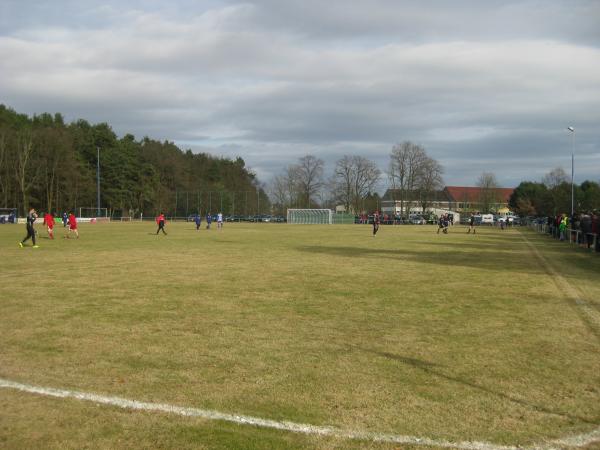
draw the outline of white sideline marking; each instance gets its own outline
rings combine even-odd
[[[223,413],[217,411],[183,407],[166,404],[142,402],[118,397],[97,395],[97,394],[43,387],[24,384],[0,378],[0,388],[8,388],[25,392],[60,398],[70,398],[129,409],[148,411],[155,411],[191,417],[198,417],[210,420],[220,420],[240,424],[306,434],[326,436],[340,438],[402,444],[425,445],[442,448],[453,448],[469,450],[515,450],[522,449],[524,447],[504,446],[483,442],[467,442],[453,443],[448,441],[372,432],[350,431],[327,426],[320,426],[284,421],[277,421],[249,416]]]
[[[548,450],[567,447],[575,448],[585,446],[600,439],[600,427],[588,433],[555,440],[545,443],[527,447],[519,446],[504,446],[491,443],[474,441],[453,443],[449,441],[373,432],[355,431],[350,431],[327,426],[320,426],[284,421],[278,421],[243,415],[229,414],[216,411],[176,406],[167,404],[143,402],[112,396],[106,396],[90,393],[28,385],[0,378],[0,388],[7,388],[40,395],[62,398],[70,398],[108,405],[126,409],[161,412],[190,417],[198,417],[210,420],[220,420],[243,425],[249,425],[298,433],[326,436],[338,438],[388,443],[423,445],[441,448],[451,448],[469,450]]]
[[[575,306],[583,313],[592,324],[600,330],[600,315],[588,302],[581,298],[578,292],[569,282],[569,281],[560,274],[537,249],[529,239],[525,235],[521,233],[521,235],[532,252],[540,262],[548,274],[553,280],[559,289],[563,291],[570,300],[574,302]]]

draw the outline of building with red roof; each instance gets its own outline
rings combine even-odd
[[[404,193],[404,199],[399,190],[388,189],[382,199],[382,210],[392,213],[400,213],[401,203],[404,203],[404,212],[422,212],[424,204],[427,210],[443,210],[461,212],[471,212],[487,210],[496,212],[507,207],[514,188],[498,188],[486,189],[478,187],[452,186],[447,186],[443,189],[429,194],[427,199],[423,199],[423,194],[417,191]]]

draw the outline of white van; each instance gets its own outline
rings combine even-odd
[[[482,214],[481,217],[481,223],[484,224],[494,224],[494,215],[492,214]]]

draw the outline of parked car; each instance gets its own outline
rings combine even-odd
[[[409,218],[410,223],[413,224],[418,225],[422,225],[426,224],[426,221],[422,216],[418,215],[414,215]]]

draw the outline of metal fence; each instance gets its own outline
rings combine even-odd
[[[600,236],[596,233],[584,233],[582,230],[570,228],[566,228],[562,237],[559,228],[559,227],[553,224],[532,222],[528,226],[539,233],[546,234],[560,241],[562,241],[575,246],[586,248],[593,252],[600,252]]]

